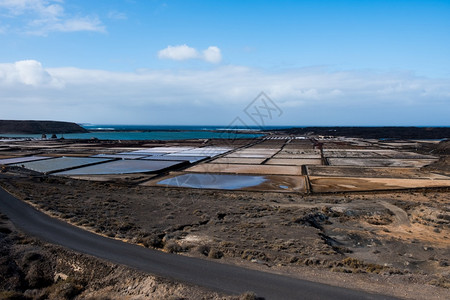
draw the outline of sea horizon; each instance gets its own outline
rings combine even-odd
[[[290,126],[282,125],[260,126],[252,126],[208,125],[163,125],[141,124],[98,124],[76,123],[86,129],[96,131],[102,130],[129,131],[138,130],[175,131],[204,131],[202,130],[211,131],[259,131],[291,128],[295,127],[299,128],[308,127],[306,126]]]
[[[408,127],[429,128],[427,127],[446,128],[450,126],[354,126],[350,125],[346,126],[293,126],[281,125],[259,126],[235,126],[213,125],[147,125],[125,124],[106,124],[76,123],[90,132],[86,133],[67,133],[63,134],[56,132],[46,132],[46,139],[50,139],[53,134],[56,134],[57,138],[86,140],[90,139],[107,140],[159,140],[163,141],[180,140],[211,139],[249,139],[260,138],[267,134],[266,131],[283,130],[282,129],[316,127],[332,128],[349,127],[359,128]],[[29,139],[43,139],[42,134],[0,134],[0,138]]]

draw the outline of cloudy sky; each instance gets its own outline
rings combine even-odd
[[[100,124],[227,125],[237,117],[245,118],[244,109],[263,91],[283,112],[267,121],[267,125],[439,125],[450,126],[450,0],[344,1],[277,1],[97,0],[0,0],[0,119],[48,119]]]

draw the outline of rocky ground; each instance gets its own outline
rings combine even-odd
[[[0,185],[19,198],[56,217],[94,232],[163,251],[204,258],[346,287],[384,293],[408,299],[447,299],[450,286],[450,189],[430,189],[382,192],[321,194],[273,193],[203,190],[140,186],[131,181],[93,182],[43,175],[5,167]],[[221,297],[206,291],[173,283],[77,254],[39,242],[16,232],[4,218],[1,227],[2,274],[17,274],[1,278],[2,298],[14,299],[15,293],[36,299],[50,297],[55,293],[65,293],[66,285],[70,292],[65,297],[118,299],[130,292],[131,297],[158,298],[163,294],[192,299]],[[422,147],[419,152],[440,154],[442,159],[426,168],[430,171],[439,170],[441,175],[448,170],[448,141],[436,146]],[[52,276],[39,279],[37,286],[31,279],[39,268]],[[53,276],[58,273],[64,274],[59,281]],[[122,283],[118,284],[118,278],[130,278]],[[77,273],[79,263],[83,272]],[[35,262],[43,267],[32,267]],[[94,278],[94,274],[106,274]]]
[[[88,182],[56,177],[16,175],[14,179],[2,180],[1,185],[16,196],[57,217],[101,234],[169,252],[217,260],[277,272],[288,272],[295,276],[323,281],[328,283],[376,291],[379,284],[364,285],[365,280],[391,285],[393,295],[420,299],[424,291],[431,292],[437,298],[447,293],[450,286],[449,248],[450,198],[448,191],[438,191],[321,195],[310,195],[246,192],[230,192],[119,185],[115,183]],[[349,283],[348,273],[354,277]]]
[[[85,255],[79,254],[60,247],[48,244],[26,235],[17,230],[5,216],[0,213],[0,299],[58,299],[89,299],[93,300],[120,299],[219,299],[225,300],[258,299],[254,294],[250,292],[234,297],[221,295],[198,287],[173,282],[169,280],[152,276],[138,271],[114,264]]]

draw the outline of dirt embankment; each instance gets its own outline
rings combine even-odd
[[[438,171],[443,174],[450,175],[450,141],[446,140],[436,144],[423,143],[419,149],[418,149],[420,153],[436,155],[439,155],[439,160],[434,163],[423,168],[428,171]]]
[[[0,120],[0,134],[55,134],[80,133],[84,133],[88,132],[87,130],[75,123],[58,121],[53,121],[17,120]]]

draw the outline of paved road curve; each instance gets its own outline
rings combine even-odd
[[[7,215],[14,224],[25,232],[43,239],[51,243],[57,244],[78,251],[153,274],[179,281],[197,285],[228,294],[240,294],[247,291],[252,291],[268,300],[274,299],[394,299],[390,297],[337,287],[248,269],[205,260],[170,254],[107,238],[94,234],[50,217],[27,204],[15,198],[0,188],[0,211]]]

